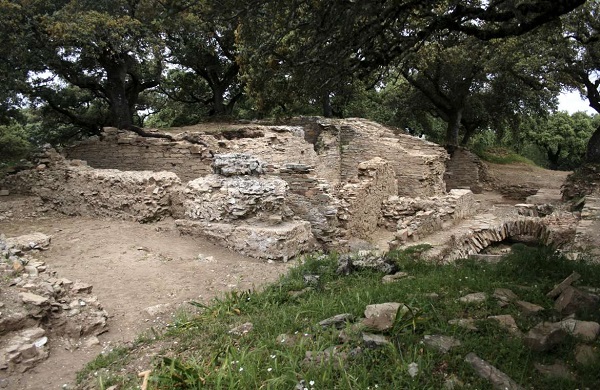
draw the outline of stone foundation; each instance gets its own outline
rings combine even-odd
[[[176,220],[176,226],[182,234],[190,235],[203,238],[247,256],[259,258],[286,261],[302,253],[308,252],[316,249],[315,242],[311,232],[310,222],[304,221],[291,221],[269,226],[253,225],[238,225],[185,220]]]

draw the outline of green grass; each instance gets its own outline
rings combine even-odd
[[[575,363],[572,351],[575,341],[569,340],[555,350],[543,353],[533,352],[494,322],[486,319],[488,315],[511,314],[523,332],[542,320],[557,320],[555,313],[548,309],[538,318],[523,317],[513,305],[501,308],[491,296],[496,287],[510,288],[522,299],[550,309],[553,303],[544,294],[574,270],[583,275],[582,285],[600,286],[600,266],[568,261],[545,248],[538,249],[517,245],[506,261],[493,265],[464,260],[452,265],[439,266],[418,261],[418,252],[395,252],[390,254],[404,271],[415,277],[390,284],[381,284],[382,274],[367,271],[344,276],[336,275],[336,256],[306,258],[305,264],[293,269],[278,282],[261,291],[230,292],[206,306],[198,304],[199,314],[181,314],[160,339],[171,346],[156,360],[149,389],[294,389],[299,382],[308,389],[443,389],[447,376],[454,375],[471,388],[486,389],[491,385],[478,377],[464,361],[465,354],[474,352],[529,389],[600,388],[600,381],[597,375],[600,365],[581,367]],[[340,313],[351,313],[357,318],[362,317],[366,305],[391,301],[401,302],[420,311],[414,322],[411,317],[397,318],[398,323],[388,335],[392,343],[388,347],[372,350],[364,347],[360,338],[361,330],[349,322],[345,328],[349,341],[342,345],[338,338],[340,331],[318,327],[319,321]],[[578,377],[574,382],[545,379],[532,367],[535,362],[553,363],[555,358],[564,361]],[[446,354],[430,351],[421,342],[424,334],[442,334],[457,337],[463,344]],[[305,362],[306,351],[324,351],[335,346],[349,357],[336,357],[317,363]],[[481,305],[466,305],[457,301],[462,295],[481,290],[491,297]],[[449,325],[447,320],[466,317],[477,318],[478,332]],[[318,285],[296,297],[289,292],[305,289],[303,277],[306,273],[320,275]],[[251,321],[255,328],[244,337],[228,334],[230,328]],[[418,363],[419,373],[413,379],[408,373],[408,365]],[[600,313],[584,313],[584,319],[599,321]],[[436,300],[428,296],[432,291],[440,295]],[[281,342],[280,334],[286,334],[287,342]],[[107,364],[112,369],[118,370],[119,365]]]
[[[483,150],[478,150],[474,151],[480,158],[486,161],[497,164],[508,164],[521,163],[531,165],[537,165],[533,161],[514,152],[510,150],[502,148],[490,148]]]

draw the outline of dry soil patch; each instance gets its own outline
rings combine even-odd
[[[269,263],[248,258],[200,240],[182,236],[174,229],[172,221],[164,221],[154,224],[141,224],[125,221],[49,215],[39,211],[34,218],[25,210],[35,203],[35,198],[0,198],[0,211],[11,205],[13,217],[0,221],[0,232],[10,237],[37,231],[53,236],[50,249],[36,256],[46,262],[50,270],[65,278],[93,284],[93,292],[109,314],[109,331],[99,336],[101,345],[89,347],[72,345],[64,340],[50,340],[50,359],[22,375],[14,375],[4,382],[8,389],[60,389],[64,383],[73,384],[76,372],[101,351],[119,343],[133,341],[138,334],[151,327],[160,327],[170,320],[177,306],[191,300],[206,302],[219,293],[230,290],[246,290],[258,287],[275,280],[290,267],[290,263]],[[162,314],[149,315],[146,309],[158,305],[168,305]]]

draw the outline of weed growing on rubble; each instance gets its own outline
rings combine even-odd
[[[471,351],[503,371],[526,388],[547,389],[580,388],[599,388],[598,374],[599,364],[583,367],[575,363],[572,351],[577,341],[569,339],[555,349],[547,352],[533,352],[496,322],[486,319],[490,315],[511,314],[523,332],[543,320],[556,321],[555,314],[551,309],[554,303],[544,294],[573,271],[580,272],[584,285],[600,286],[600,266],[568,261],[547,248],[518,247],[500,264],[489,264],[468,260],[442,266],[419,261],[419,248],[387,254],[410,276],[390,284],[382,284],[382,273],[365,271],[342,276],[336,274],[337,256],[310,256],[277,282],[260,291],[229,292],[206,305],[196,303],[197,314],[181,313],[160,340],[170,346],[156,359],[149,389],[366,389],[441,389],[449,379],[458,380],[472,388],[489,388],[489,382],[478,377],[464,359]],[[376,349],[367,348],[362,339],[363,330],[355,325],[361,320],[347,322],[341,330],[319,326],[321,320],[346,312],[360,320],[367,305],[384,302],[401,302],[408,306],[387,336],[391,343]],[[532,317],[523,316],[515,305],[500,307],[496,299],[491,298],[495,288],[510,288],[523,300],[540,305],[547,309],[542,314]],[[535,371],[534,363],[552,364],[556,358],[564,361],[575,376],[575,380],[548,379]],[[459,339],[463,344],[444,354],[426,348],[422,341],[427,334],[447,335]],[[473,292],[486,292],[489,298],[482,303],[467,305],[459,301],[460,297]],[[452,325],[447,322],[457,318],[473,318],[476,331]],[[230,331],[247,322],[252,323],[252,330],[240,335]],[[599,321],[598,313],[589,313],[588,320]],[[598,351],[600,340],[590,345]]]

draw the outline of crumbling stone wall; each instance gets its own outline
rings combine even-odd
[[[252,257],[285,260],[315,248],[310,223],[299,218],[292,220],[293,212],[286,204],[288,189],[287,183],[279,178],[263,174],[265,163],[252,156],[241,154],[215,155],[214,173],[191,181],[180,194],[181,200],[182,218],[175,222],[181,233],[202,237]]]
[[[479,157],[468,150],[459,146],[451,153],[451,157],[446,164],[446,170],[444,176],[447,190],[458,189],[469,189],[475,193],[481,193],[482,189],[482,182],[486,179],[487,175],[485,169]]]
[[[131,132],[118,130],[114,128],[105,128],[102,135],[82,141],[64,150],[65,156],[69,159],[85,160],[90,167],[101,169],[116,169],[126,171],[168,171],[177,174],[184,182],[203,176],[212,172],[211,166],[212,160],[211,148],[181,140],[173,141],[161,138],[151,138],[143,137]]]
[[[322,130],[318,137],[316,146],[318,151],[325,151],[326,158],[325,163],[333,167],[338,167],[336,159],[339,159],[339,176],[342,183],[358,178],[358,167],[361,162],[378,157],[388,160],[394,169],[398,183],[398,195],[405,196],[431,196],[445,193],[445,185],[443,178],[447,156],[446,151],[438,145],[406,134],[396,134],[388,127],[363,119],[352,118],[348,119],[319,119],[318,123],[322,126]]]
[[[171,214],[171,193],[182,184],[174,173],[168,172],[131,171],[125,172],[112,169],[92,169],[80,161],[68,161],[53,150],[48,150],[41,158],[36,169],[24,171],[7,177],[2,185],[12,192],[37,195],[57,210],[68,215],[98,216],[131,219],[143,222],[158,220]]]
[[[474,214],[476,209],[473,194],[470,190],[451,190],[448,195],[425,198],[413,198],[393,196],[384,201],[382,217],[379,221],[380,225],[391,231],[396,231],[396,238],[392,243],[393,247],[409,242],[414,242],[427,235],[440,230],[449,228],[457,222]]]
[[[574,244],[574,249],[581,251],[587,256],[591,256],[593,261],[600,262],[600,250],[597,245],[600,241],[600,197],[588,195],[584,200],[584,206],[581,212],[581,219],[576,229]]]
[[[398,193],[396,176],[391,164],[377,157],[371,160],[360,163],[358,167],[358,180],[344,185],[340,191],[339,196],[341,200],[341,205],[338,217],[342,222],[342,228],[346,230],[346,234],[359,238],[368,240],[377,227],[379,220],[382,216],[382,207],[384,200]]]

